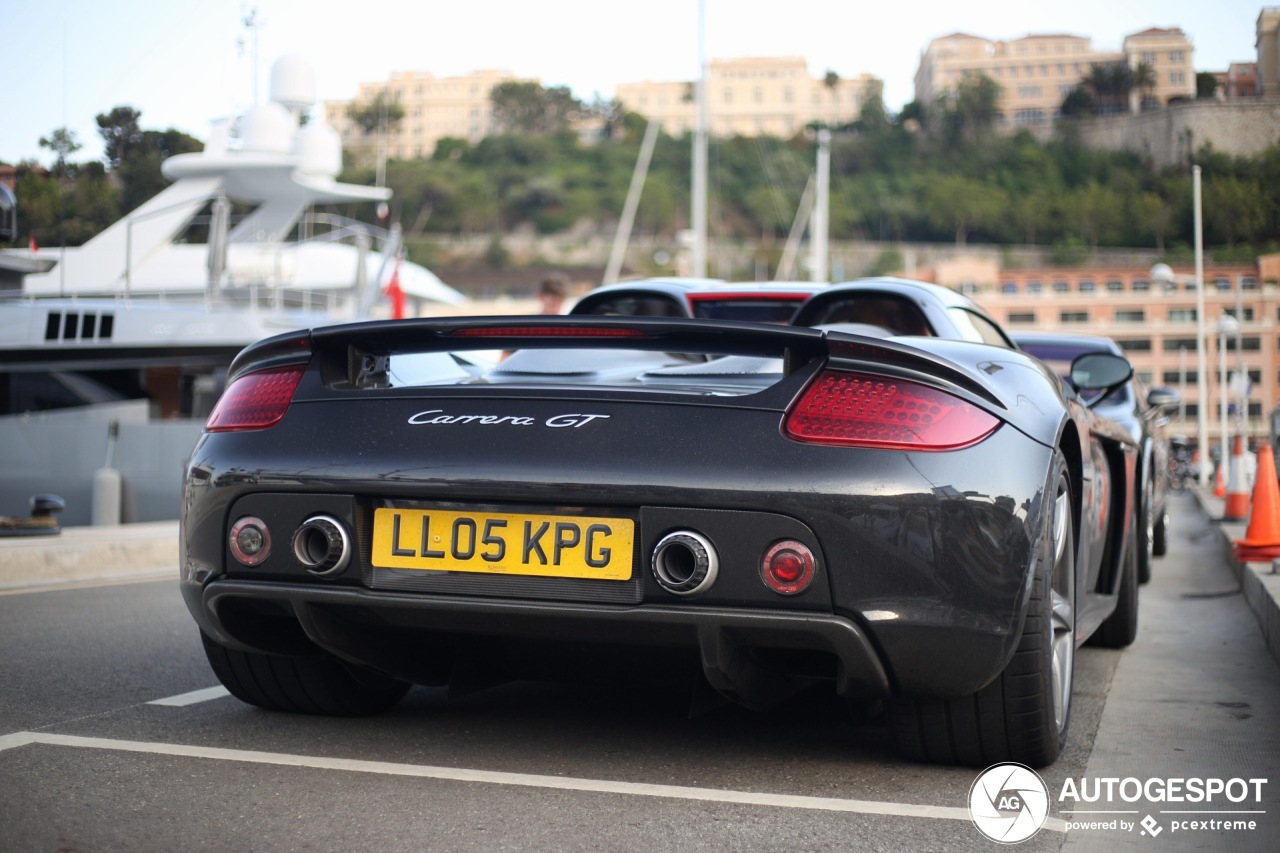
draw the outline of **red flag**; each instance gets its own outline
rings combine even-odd
[[[399,282],[399,269],[402,258],[398,257],[389,282],[385,289],[385,293],[391,302],[391,313],[392,319],[403,319],[405,310],[405,298]]]
[[[29,244],[30,252],[33,254],[37,253],[38,249],[38,244],[34,232],[31,232],[29,240]]]

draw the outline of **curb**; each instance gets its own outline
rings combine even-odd
[[[1191,489],[1208,520],[1219,530],[1225,557],[1239,583],[1245,599],[1258,622],[1266,645],[1273,659],[1280,664],[1280,575],[1273,570],[1273,564],[1266,562],[1241,563],[1235,555],[1234,542],[1245,537],[1248,521],[1222,521],[1225,501],[1193,485]]]
[[[177,578],[178,562],[178,521],[164,521],[110,526],[64,528],[58,535],[0,538],[0,589],[8,589],[161,574],[167,571]]]

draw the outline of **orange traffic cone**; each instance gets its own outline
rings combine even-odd
[[[1224,521],[1241,521],[1249,518],[1249,498],[1244,459],[1243,436],[1236,434],[1233,441],[1223,518]]]
[[[1258,464],[1252,500],[1253,509],[1246,532],[1245,538],[1235,542],[1236,557],[1242,562],[1263,562],[1280,558],[1280,481],[1277,476],[1273,450],[1269,443],[1263,442],[1257,452]]]
[[[1215,478],[1213,492],[1214,497],[1222,499],[1226,497],[1227,491],[1224,476],[1224,471],[1227,465],[1226,459],[1220,461],[1215,470]]]

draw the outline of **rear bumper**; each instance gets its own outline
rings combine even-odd
[[[884,697],[892,691],[884,668],[867,634],[849,619],[834,615],[724,608],[566,604],[436,596],[347,588],[304,587],[290,584],[222,580],[200,588],[184,587],[188,603],[202,630],[225,645],[249,651],[289,654],[304,652],[308,641],[338,656],[410,680],[431,682],[422,662],[476,638],[511,643],[599,644],[609,646],[697,649],[705,675],[718,690],[738,694],[748,705],[761,681],[794,678],[794,671],[772,670],[757,652],[813,654],[835,664],[824,672],[810,671],[807,676],[833,678],[838,694],[853,697]],[[289,627],[289,621],[299,628],[306,641]]]

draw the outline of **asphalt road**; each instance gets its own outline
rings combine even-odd
[[[0,848],[5,851],[690,850],[1002,850],[977,830],[966,807],[976,771],[911,764],[896,758],[877,722],[857,722],[837,703],[807,696],[766,715],[724,707],[691,718],[683,684],[613,688],[517,683],[455,697],[417,688],[389,714],[355,721],[264,713],[207,688],[217,687],[173,580],[0,595]],[[1041,772],[1052,800],[1048,824],[1017,850],[1273,850],[1280,833],[1280,673],[1222,558],[1215,532],[1188,496],[1175,505],[1171,554],[1157,561],[1155,579],[1142,591],[1140,639],[1125,652],[1086,648],[1079,653],[1070,745],[1059,761]],[[1058,799],[1063,787],[1107,779],[1263,779],[1260,801],[1173,804],[1146,800],[1071,804]],[[1159,834],[1115,828],[1069,829],[1068,821],[1137,821],[1150,816]],[[1176,828],[1173,821],[1255,820],[1253,830]],[[1168,811],[1236,811],[1236,815],[1172,815]]]

